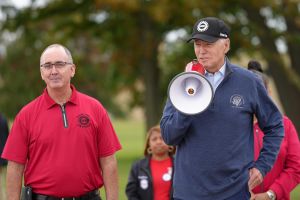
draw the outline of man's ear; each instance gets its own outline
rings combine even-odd
[[[43,81],[44,79],[42,72],[42,69],[40,67],[40,74]]]
[[[76,65],[74,63],[72,67],[72,72],[71,77],[72,79],[75,75],[76,69]]]
[[[224,53],[227,54],[230,49],[230,39],[226,39],[225,41],[225,45],[223,46],[225,46]]]

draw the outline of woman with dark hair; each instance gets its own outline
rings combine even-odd
[[[264,178],[263,182],[258,186],[252,190],[253,194],[250,200],[290,200],[290,192],[299,184],[300,180],[300,144],[297,132],[294,125],[290,119],[286,116],[283,117],[284,125],[284,132],[285,134],[276,160],[271,170]],[[260,129],[257,121],[255,119],[254,124],[254,155],[256,160],[262,147],[262,143],[264,135]],[[257,75],[262,81],[265,87],[269,94],[271,93],[269,85],[268,77],[260,71],[255,70],[255,66],[260,66],[259,61],[253,61],[248,63],[248,69]]]
[[[155,126],[150,129],[147,134],[145,147],[144,150],[144,158],[137,161],[132,165],[127,184],[126,189],[126,194],[129,200],[168,200],[172,199],[172,188],[173,166],[173,156],[175,152],[175,148],[166,144],[163,140],[161,135],[161,131],[159,126]]]

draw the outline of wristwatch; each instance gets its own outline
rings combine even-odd
[[[276,200],[276,196],[274,192],[270,190],[269,190],[266,192],[268,196],[270,199],[271,200]]]

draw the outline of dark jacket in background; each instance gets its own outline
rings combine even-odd
[[[152,177],[150,167],[150,161],[151,157],[149,156],[137,161],[132,165],[130,173],[128,178],[128,182],[126,188],[126,193],[128,200],[153,200],[153,188]],[[172,161],[172,180],[170,181],[173,181],[173,175],[174,171],[173,158]],[[170,200],[172,200],[172,192],[173,190],[171,185],[170,196]],[[141,186],[142,183],[144,187],[144,190]],[[147,188],[144,186],[147,185]]]
[[[6,142],[8,135],[9,130],[8,128],[8,124],[6,119],[1,113],[0,115],[0,167],[2,166],[6,166],[7,164],[7,160],[2,159],[1,156],[2,152]]]

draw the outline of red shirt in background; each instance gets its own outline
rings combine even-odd
[[[261,193],[270,190],[274,191],[276,194],[276,200],[290,200],[290,193],[297,185],[300,181],[300,144],[297,132],[293,124],[290,119],[285,116],[283,117],[284,123],[284,128],[285,134],[280,149],[277,159],[275,162],[273,167],[269,173],[267,173],[262,184],[253,189],[253,193]],[[257,122],[254,126],[254,152],[255,160],[257,160],[262,144],[264,134],[259,128]]]
[[[156,161],[158,160],[151,159],[150,164],[153,185],[154,195],[154,200],[169,200],[170,198],[170,192],[172,177],[172,162],[170,157],[166,159],[161,161]]]

